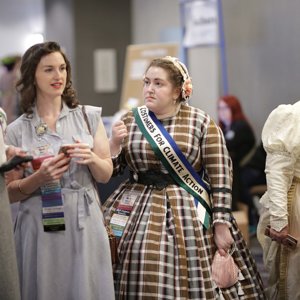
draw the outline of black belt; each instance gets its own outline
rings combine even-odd
[[[138,173],[130,172],[130,183],[137,183],[142,184],[148,186],[152,186],[157,189],[161,190],[167,187],[168,185],[177,184],[174,180],[169,174],[165,174],[160,172],[152,171],[148,171],[146,172],[140,172]]]

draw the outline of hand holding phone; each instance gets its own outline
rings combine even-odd
[[[289,234],[288,233],[287,237],[282,240],[281,243],[289,248],[293,250],[297,247],[297,243],[298,241],[294,237]],[[268,225],[265,230],[265,235],[269,237],[271,237],[270,235],[270,231],[271,227],[272,226]]]
[[[46,159],[53,157],[52,153],[47,155],[36,157],[34,158],[31,163],[32,165],[33,170],[36,171],[41,167],[42,162]]]
[[[67,151],[68,151],[68,150],[73,148],[73,146],[71,145],[62,145],[60,148],[59,153],[64,153],[66,157],[67,156],[68,158],[69,154]]]

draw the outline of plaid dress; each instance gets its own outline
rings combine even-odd
[[[253,259],[230,212],[232,171],[231,161],[226,148],[223,136],[219,128],[209,116],[201,110],[183,104],[177,115],[160,121],[176,142],[182,152],[197,172],[203,164],[211,186],[212,192],[213,223],[217,221],[230,223],[236,247],[233,256],[244,278],[231,288],[219,290],[212,279],[211,270],[212,257],[216,249],[213,238],[213,225],[207,231],[198,219],[193,196],[176,184],[172,184],[161,190],[150,185],[146,186],[138,183],[123,182],[104,204],[106,219],[110,220],[125,192],[138,194],[118,247],[119,257],[119,263],[114,266],[116,299],[223,299],[265,299],[262,282]],[[157,158],[135,122],[132,112],[128,112],[122,119],[125,123],[129,134],[123,142],[122,150],[118,156],[113,158],[115,175],[119,174],[127,165],[132,172],[160,171],[162,173],[168,173],[162,164]]]

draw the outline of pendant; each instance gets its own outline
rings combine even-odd
[[[48,128],[47,124],[45,123],[40,123],[39,125],[35,127],[36,134],[40,137],[46,133]]]

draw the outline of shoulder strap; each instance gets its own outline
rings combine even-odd
[[[86,110],[84,105],[83,104],[81,108],[82,110],[83,116],[87,126],[89,132],[92,136],[91,128],[87,115]]]
[[[83,104],[82,107],[81,107],[85,123],[86,123],[89,133],[92,135],[90,124],[86,113],[85,107]],[[98,187],[97,183],[94,178],[91,172],[90,171],[89,167],[88,169],[90,173],[92,178],[93,184],[98,194],[99,198],[98,204],[100,205],[101,208],[100,201],[100,196]]]

